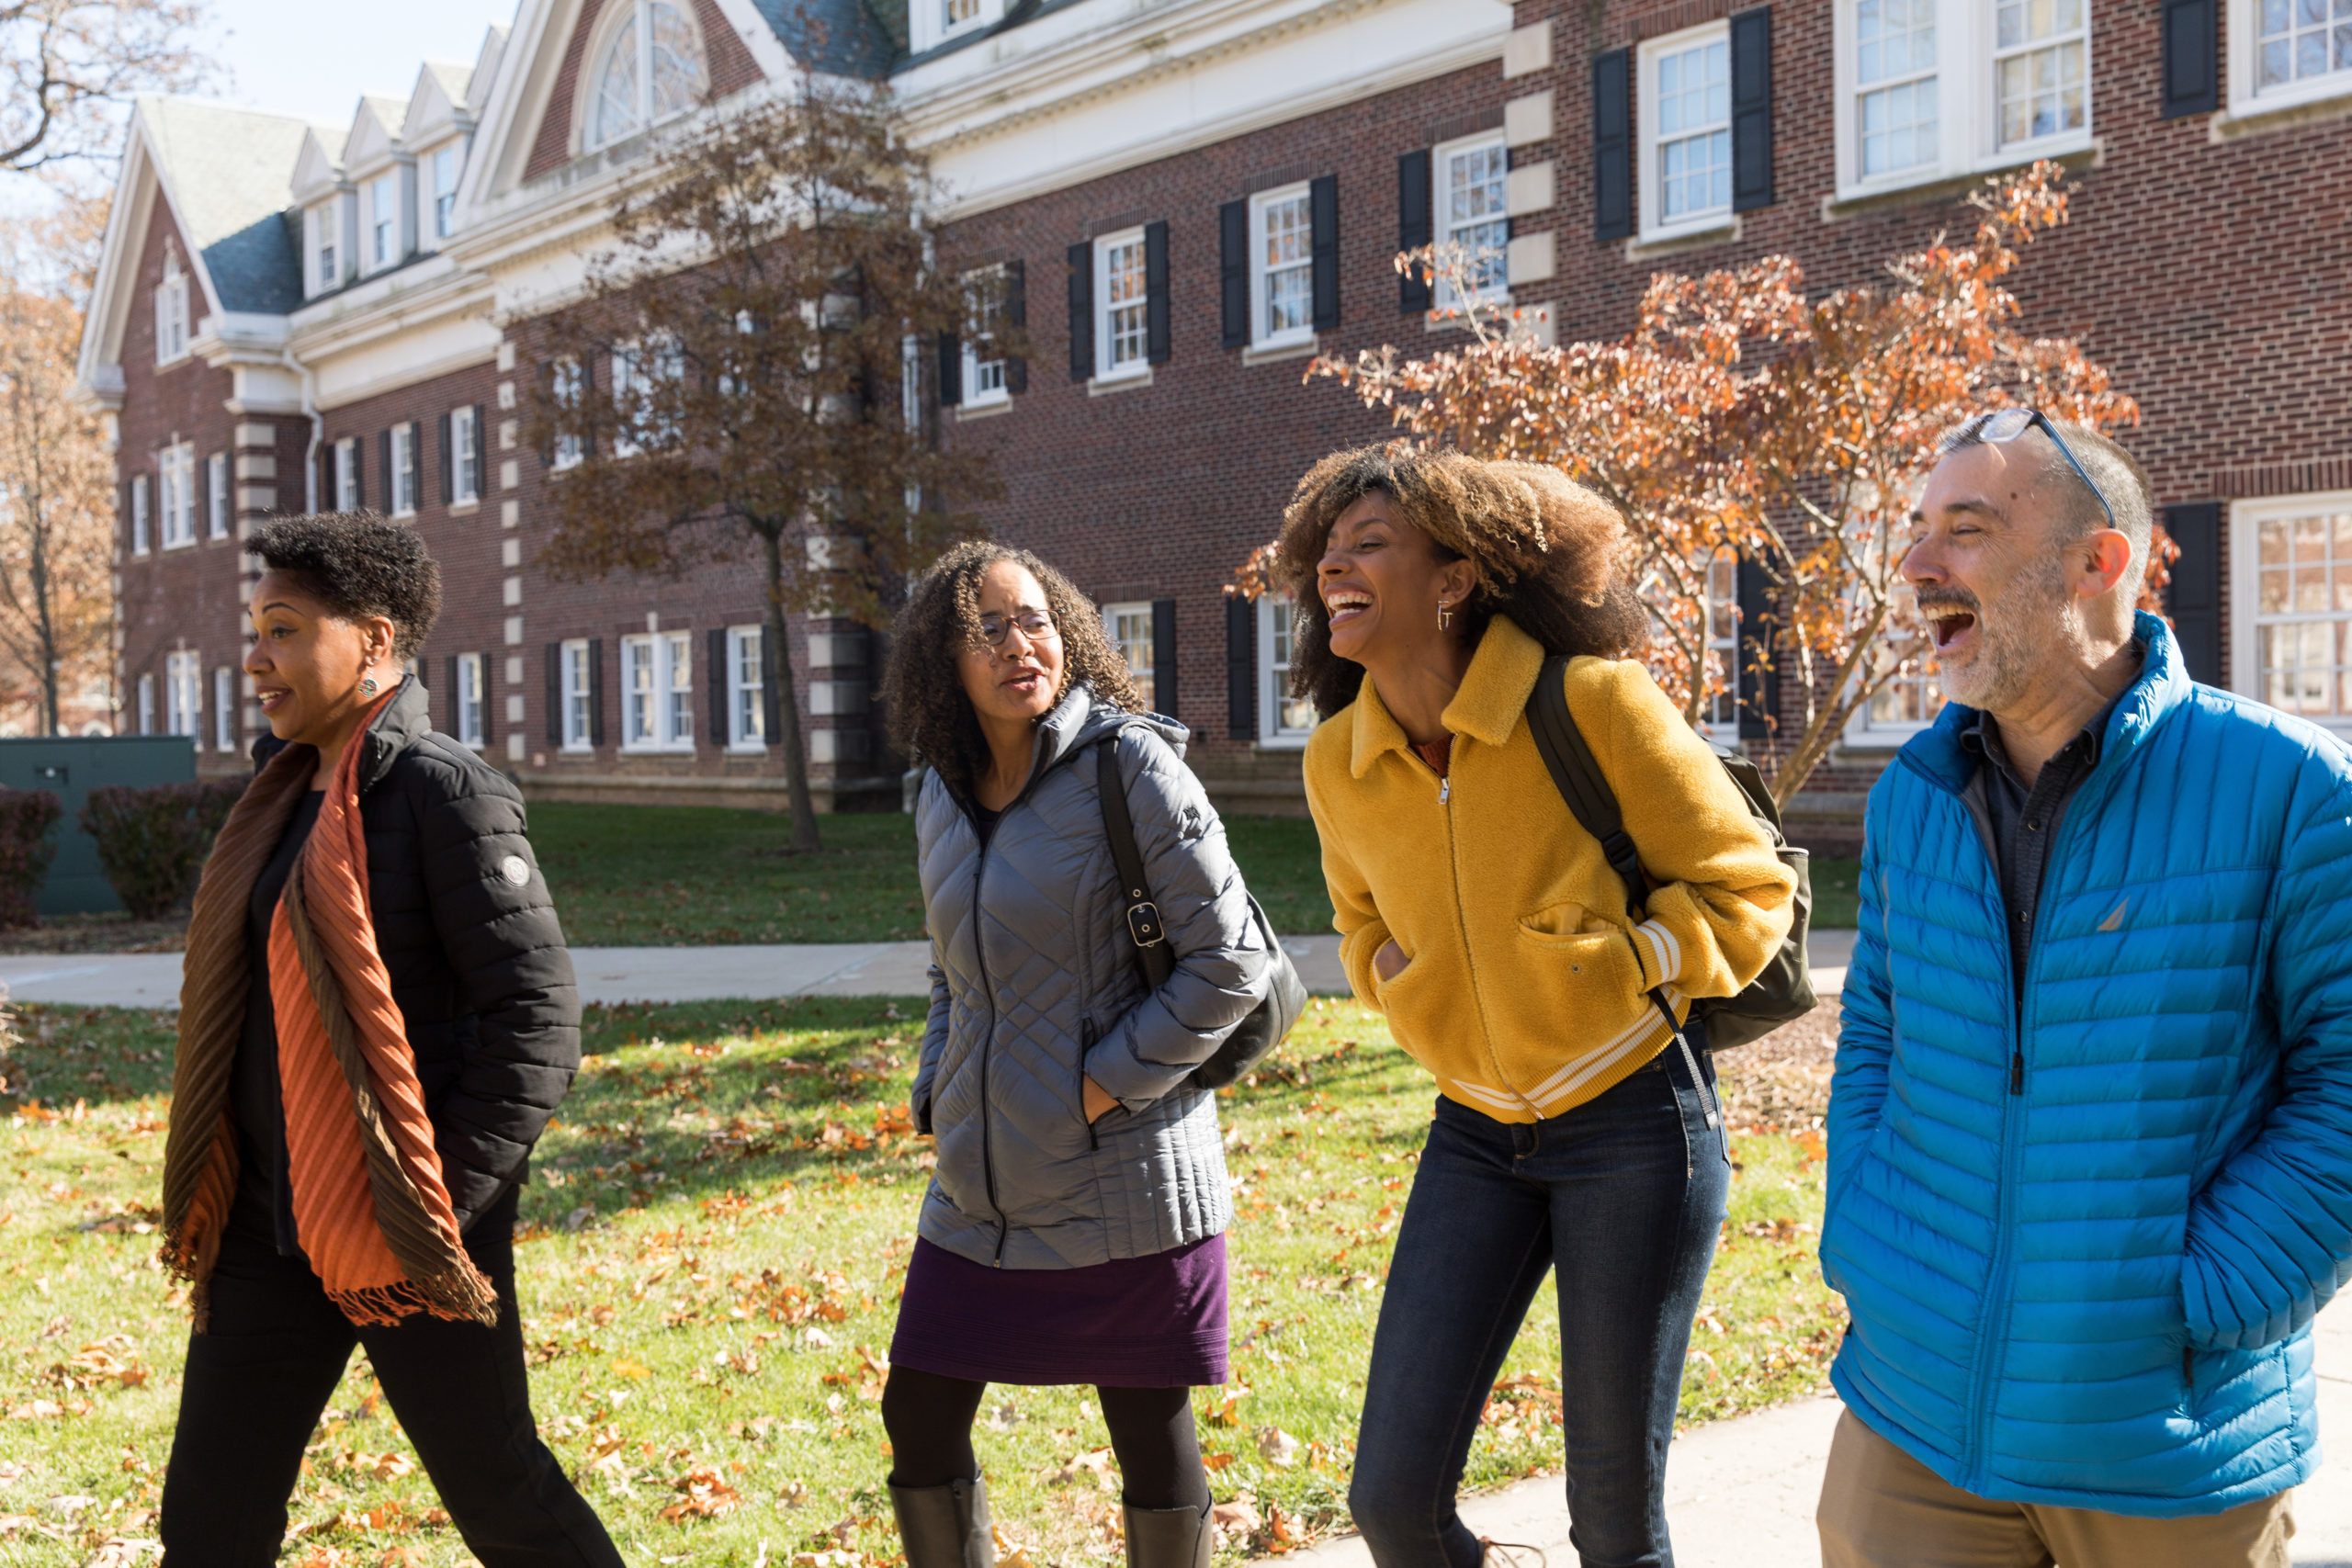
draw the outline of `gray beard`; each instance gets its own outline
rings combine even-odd
[[[2052,623],[2069,623],[2074,612],[2064,591],[2064,563],[2053,559],[2039,566],[2013,584],[1996,615],[1980,601],[1976,614],[1982,649],[1966,671],[1944,671],[1940,677],[1946,697],[1969,706],[1996,713],[2015,704],[2031,685],[2038,666],[2049,657],[2048,629]]]

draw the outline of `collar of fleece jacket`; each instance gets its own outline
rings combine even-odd
[[[1459,690],[1441,716],[1446,730],[1496,747],[1506,745],[1520,724],[1546,656],[1544,648],[1506,616],[1496,615],[1481,639]],[[1379,698],[1373,682],[1366,678],[1351,708],[1354,716],[1351,769],[1353,777],[1363,778],[1385,751],[1412,752],[1408,738]]]

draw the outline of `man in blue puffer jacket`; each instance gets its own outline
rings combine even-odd
[[[1852,1317],[1833,1376],[1846,1404],[1818,1510],[1826,1564],[1944,1568],[1991,1562],[2103,1568],[2287,1564],[2288,1493],[2318,1464],[2311,1321],[2352,1273],[2352,752],[2315,726],[2189,680],[2165,623],[2132,610],[2149,547],[2149,497],[2136,463],[2103,436],[2013,409],[1961,426],[1925,491],[1905,571],[1933,629],[1948,705],[1872,789],[1833,1098],[1823,1266]]]

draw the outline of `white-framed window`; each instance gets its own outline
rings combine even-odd
[[[224,665],[214,669],[212,701],[216,751],[232,754],[236,749],[235,694],[235,674],[232,668]]]
[[[1439,145],[1431,151],[1433,239],[1440,247],[1450,247],[1463,258],[1467,298],[1457,294],[1452,279],[1440,276],[1436,295],[1437,308],[1446,310],[1496,301],[1508,291],[1507,256],[1510,230],[1507,197],[1508,153],[1503,132],[1498,130]]]
[[[175,650],[165,655],[166,733],[197,739],[201,734],[201,671],[199,655],[192,650]]]
[[[1312,201],[1310,185],[1303,183],[1253,196],[1250,210],[1250,233],[1251,347],[1280,347],[1314,340]]]
[[[333,198],[306,209],[305,223],[310,241],[310,292],[314,295],[333,289],[341,282],[338,242],[341,206],[339,198]]]
[[[567,416],[574,415],[582,404],[585,384],[580,362],[566,359],[556,363],[549,372],[549,393],[556,407]],[[585,449],[583,441],[576,431],[567,430],[554,437],[551,453],[553,469],[561,470],[573,467],[582,460]]]
[[[1097,238],[1093,244],[1096,378],[1104,381],[1148,372],[1147,239],[1141,227]]]
[[[1853,742],[1869,746],[1899,744],[1934,723],[1946,700],[1928,658],[1906,660],[1894,676],[1849,721],[1848,739]]]
[[[380,269],[389,266],[399,259],[400,243],[398,202],[398,171],[393,169],[379,176],[368,186],[369,202],[370,268]]]
[[[347,512],[358,510],[363,505],[363,490],[359,469],[359,443],[356,437],[345,437],[336,441],[334,471],[335,491],[333,503],[337,511]]]
[[[1114,649],[1122,656],[1137,692],[1147,709],[1157,709],[1155,646],[1153,605],[1148,601],[1108,604],[1102,609],[1107,633]]]
[[[194,513],[196,479],[194,452],[190,444],[181,443],[164,449],[158,457],[162,547],[166,550],[192,546],[198,541]]]
[[[154,678],[152,671],[139,675],[136,687],[137,730],[140,735],[154,734],[155,694]]]
[[[148,476],[141,474],[132,476],[130,483],[130,547],[134,557],[150,554],[150,494]]]
[[[207,459],[208,531],[209,538],[218,540],[229,537],[231,515],[230,461],[227,453],[214,453]]]
[[[1312,703],[1289,695],[1289,685],[1295,618],[1294,604],[1287,597],[1267,594],[1258,601],[1259,651],[1258,728],[1261,743],[1283,746],[1303,745],[1317,721]]]
[[[412,516],[418,508],[418,458],[417,426],[413,422],[393,426],[390,433],[390,487],[393,516]]]
[[[1740,621],[1738,599],[1738,563],[1736,552],[1719,550],[1708,563],[1705,654],[1711,678],[1721,682],[1721,687],[1706,702],[1702,728],[1716,739],[1728,743],[1737,741],[1739,716],[1738,696],[1741,681]]]
[[[456,656],[453,704],[457,738],[461,743],[478,750],[486,746],[487,678],[482,654],[468,653]]]
[[[961,377],[962,406],[970,407],[1001,403],[1010,400],[1006,359],[996,349],[995,330],[1003,314],[1008,280],[1005,268],[1001,265],[981,268],[964,276],[970,322],[961,340]]]
[[[190,336],[188,277],[182,269],[175,247],[165,247],[162,278],[153,294],[155,353],[158,367],[173,364],[187,356]]]
[[[606,27],[583,125],[582,151],[604,147],[692,109],[708,87],[704,51],[690,6],[678,0],[630,0],[614,8],[618,16]]]
[[[612,445],[615,457],[635,457],[647,444],[664,445],[674,435],[675,418],[652,408],[628,412],[631,400],[658,398],[662,389],[682,381],[684,370],[683,349],[674,338],[617,344],[610,358],[611,389],[616,421],[626,420],[615,429]]]
[[[1838,186],[1845,196],[1981,174],[2089,147],[2093,130],[2089,0],[1836,0],[1834,24]]]
[[[2352,731],[2352,491],[2238,502],[2231,508],[2232,683],[2238,692],[2338,731]]]
[[[913,0],[910,11],[912,51],[919,52],[969,35],[1003,18],[1006,0]]]
[[[560,644],[560,685],[561,705],[561,748],[569,752],[591,750],[594,729],[592,705],[594,696],[591,643],[586,639],[571,639]]]
[[[481,455],[474,406],[467,405],[450,411],[448,426],[451,447],[451,490],[453,502],[471,502],[479,500]]]
[[[2324,0],[2229,0],[2223,56],[2231,110],[2243,115],[2352,93],[2352,6]]]
[[[447,240],[454,234],[454,216],[457,198],[460,146],[453,142],[435,150],[429,160],[432,199],[432,233],[436,240]]]
[[[1727,24],[1716,22],[1644,42],[1639,52],[1641,77],[1637,90],[1642,152],[1637,185],[1642,197],[1644,237],[1660,237],[1708,229],[1728,220],[1731,211],[1730,61]]]
[[[728,651],[728,710],[729,717],[729,746],[739,749],[754,750],[765,746],[763,626],[741,626],[728,628],[726,644]]]
[[[623,748],[633,750],[689,750],[693,748],[691,636],[685,632],[662,632],[625,637],[620,645],[624,717]]]

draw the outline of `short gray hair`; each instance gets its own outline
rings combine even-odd
[[[2062,454],[2045,441],[2045,463],[2033,486],[2038,491],[2045,481],[2056,480],[2057,515],[2061,529],[2053,542],[2062,548],[2099,529],[2111,525],[2127,536],[2132,548],[2132,562],[2120,584],[2130,601],[2136,601],[2149,564],[2153,547],[2152,488],[2143,466],[2119,443],[2095,429],[2068,421],[2051,421],[2108,504],[2103,511],[2099,499],[2085,490]],[[1981,445],[1981,419],[1973,418],[1948,435],[1943,451]]]

